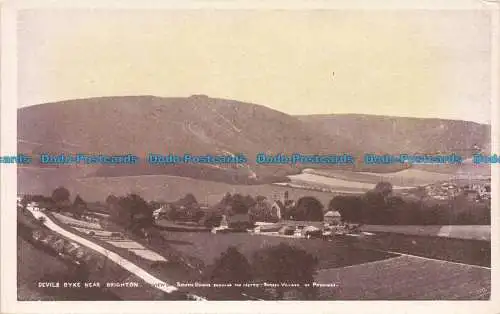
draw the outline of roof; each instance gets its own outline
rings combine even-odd
[[[272,205],[272,206],[276,206],[275,205],[282,209],[284,209],[285,206],[284,205],[280,200],[276,200]]]
[[[235,215],[227,216],[226,217],[226,218],[229,224],[233,223],[244,222],[249,222],[250,220],[250,218],[248,214],[233,214]]]
[[[323,216],[326,217],[341,217],[341,214],[337,211],[329,211]]]

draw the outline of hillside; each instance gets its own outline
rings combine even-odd
[[[149,152],[161,154],[172,153],[182,155],[187,152],[194,154],[246,154],[250,164],[238,167],[176,166],[162,166],[150,167],[145,165],[130,167],[123,166],[115,167],[60,167],[65,169],[53,174],[65,177],[82,176],[113,176],[155,174],[179,175],[210,180],[244,184],[283,180],[283,175],[300,172],[288,166],[256,166],[254,162],[256,154],[260,152],[277,153],[330,153],[361,150],[341,137],[333,139],[324,136],[295,117],[258,105],[228,100],[210,98],[202,95],[185,98],[163,98],[148,96],[107,97],[64,101],[22,108],[18,110],[18,152],[37,154],[47,152],[59,153],[86,152],[109,154],[124,154],[131,153],[143,157]]]
[[[321,129],[329,137],[341,137],[350,141],[367,152],[385,152],[393,154],[406,153],[433,153],[437,152],[448,153],[456,152],[461,155],[470,155],[471,151],[465,151],[476,144],[487,152],[490,150],[490,141],[491,126],[467,121],[397,117],[354,114],[333,114],[331,115],[320,115],[298,116],[298,118],[307,124]]]
[[[172,175],[235,184],[258,184],[287,181],[286,176],[299,173],[303,168],[319,168],[314,166],[294,167],[287,165],[255,165],[255,157],[258,152],[315,154],[322,153],[351,153],[358,157],[365,152],[397,153],[406,152],[450,151],[454,149],[486,144],[489,140],[489,127],[470,122],[433,119],[423,119],[354,115],[334,115],[292,116],[260,105],[197,95],[185,98],[165,98],[150,96],[105,97],[62,101],[21,108],[18,111],[18,152],[34,154],[49,152],[54,154],[83,152],[106,154],[135,154],[144,158],[148,152],[163,154],[171,153],[181,155],[187,152],[193,154],[245,154],[250,162],[246,165],[228,166],[199,165],[153,166],[144,163],[132,166],[41,166],[35,163],[19,170],[19,184],[24,185],[37,178],[49,176],[51,188],[73,178],[90,177],[113,177],[147,175]],[[360,158],[355,166],[333,166],[333,168],[351,171],[391,172],[401,170],[407,166],[397,165],[367,166],[359,164]]]

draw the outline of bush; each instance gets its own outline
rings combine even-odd
[[[314,197],[307,196],[299,199],[295,208],[291,212],[292,217],[293,215],[294,220],[309,221],[323,221],[323,205],[319,200]]]
[[[112,204],[112,209],[111,216],[112,220],[132,230],[137,230],[141,228],[147,228],[153,226],[153,218],[152,209],[145,200],[136,194],[131,194],[119,198],[116,204]]]
[[[59,203],[69,201],[70,193],[66,188],[62,187],[59,187],[55,189],[52,194],[52,198],[54,202]]]
[[[215,262],[210,273],[210,280],[214,283],[243,283],[250,282],[252,278],[252,269],[246,257],[242,254],[234,247],[229,247]]]
[[[262,281],[270,283],[275,283],[279,285],[276,289],[277,295],[277,299],[282,299],[286,290],[298,288],[292,288],[282,287],[280,283],[291,283],[300,284],[301,286],[298,290],[302,292],[303,296],[307,299],[314,299],[317,292],[312,286],[314,280],[315,270],[318,263],[317,258],[301,249],[283,243],[281,244],[258,251],[254,254],[253,265],[254,273],[256,278]],[[312,287],[307,289],[304,284],[308,284]]]

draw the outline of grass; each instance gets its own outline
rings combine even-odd
[[[461,239],[478,240],[491,241],[491,225],[460,225],[438,226],[427,226],[405,225],[363,225],[361,229],[362,231],[373,232],[385,232],[409,235],[430,236],[435,236],[452,238]]]
[[[224,252],[231,246],[234,246],[251,261],[254,253],[261,249],[271,246],[277,245],[281,243],[286,243],[306,251],[319,258],[319,268],[325,268],[340,267],[360,263],[382,259],[394,256],[393,254],[377,252],[355,247],[355,240],[347,239],[335,239],[331,242],[318,239],[295,239],[243,233],[216,234],[206,233],[182,232],[168,232],[164,231],[163,233],[168,240],[166,241],[173,247],[185,254],[195,257],[203,261],[205,265],[210,265]]]
[[[207,232],[211,230],[212,229],[207,227],[201,226],[192,226],[179,224],[174,222],[163,219],[160,220],[156,222],[156,227],[160,229],[172,231],[183,231],[190,232],[188,231],[194,232],[198,231],[199,232]]]
[[[52,215],[59,221],[67,225],[73,226],[81,228],[92,229],[100,230],[102,229],[100,225],[96,223],[91,223],[86,221],[75,219],[65,215],[59,213],[53,212]]]
[[[167,240],[163,243],[150,245],[141,239],[130,236],[130,239],[169,258],[182,256],[185,261],[199,260],[198,270],[211,265],[229,246],[234,246],[250,260],[255,252],[266,247],[276,245],[284,242],[307,251],[319,259],[319,266],[315,281],[321,283],[334,283],[339,286],[333,288],[319,288],[319,299],[360,300],[440,300],[470,299],[480,300],[489,298],[490,288],[490,273],[488,269],[436,260],[430,260],[385,252],[391,251],[484,266],[490,266],[490,243],[485,241],[477,241],[383,233],[369,237],[355,238],[337,238],[332,241],[295,239],[241,233],[221,234],[216,235],[209,233],[160,231]],[[105,242],[81,233],[67,226],[61,225],[66,229],[116,252],[169,283],[200,280],[200,276],[171,264],[155,264],[129,253],[126,249],[117,248]],[[144,285],[139,292],[129,288],[118,291],[120,298],[130,300],[166,299]],[[134,280],[140,282],[121,268],[108,265],[104,271],[91,272],[91,276],[112,278],[116,281]],[[189,288],[190,292],[205,296],[215,300],[227,299],[233,292],[222,289]],[[65,269],[51,260],[48,266],[54,271]],[[119,227],[111,224],[103,224],[103,228],[118,232]],[[36,273],[36,268],[31,265],[31,272],[25,272],[25,276]],[[30,295],[36,300],[36,291]],[[32,221],[32,226],[36,227],[37,221]],[[22,286],[19,291],[26,290],[26,286]],[[182,264],[183,260],[175,261]]]
[[[169,261],[165,262],[154,262],[136,255],[128,249],[117,247],[107,242],[78,231],[59,222],[55,221],[61,227],[116,253],[142,268],[151,274],[171,285],[175,285],[176,282],[192,282],[200,280],[201,271],[204,267],[203,262],[195,258],[187,256],[177,250],[165,242],[158,239],[152,244],[147,243],[147,241],[128,232],[123,228],[107,220],[101,222],[104,228],[108,230],[125,234],[130,241],[134,241],[140,244],[144,247],[165,257]],[[194,293],[207,298],[213,296],[210,290],[195,288],[180,288],[175,293],[160,295],[156,292],[152,295],[156,295],[163,300],[184,300],[184,292]],[[141,295],[138,300],[150,300],[155,298],[148,298]],[[155,290],[151,287],[145,285],[149,290]],[[138,278],[136,281],[141,282]]]
[[[19,299],[37,300],[37,294],[46,294],[57,300],[114,300],[118,299],[125,300],[163,300],[170,297],[162,292],[147,285],[142,284],[142,280],[114,263],[106,260],[104,256],[89,249],[84,250],[90,259],[84,263],[85,277],[75,277],[75,274],[83,274],[75,269],[74,264],[65,259],[61,259],[50,245],[45,245],[31,240],[31,233],[36,230],[49,234],[56,239],[64,237],[44,227],[36,224],[36,218],[21,214],[24,218],[19,219],[18,232],[18,238],[23,239],[42,252],[62,261],[69,265],[65,268],[57,267],[60,263],[46,256],[39,256],[35,258],[27,258],[23,252],[19,252],[19,248],[24,246],[22,242],[18,247],[18,275],[22,283],[19,292]],[[47,276],[43,277],[45,281],[78,281],[101,282],[101,288],[66,289],[60,288],[47,289],[43,290],[30,286],[30,282],[37,282],[35,276],[37,259],[45,258],[48,267],[53,267],[54,263],[59,272],[53,273],[49,271],[43,273]],[[104,288],[105,282],[125,282],[132,281],[139,283],[139,287],[129,288]],[[62,227],[76,234],[73,229],[58,223]],[[57,220],[52,217],[53,221],[57,223]]]
[[[489,300],[491,288],[491,277],[489,270],[472,266],[448,263],[443,261],[429,260],[408,256],[401,256],[378,262],[358,265],[352,267],[323,270],[318,273],[316,280],[321,283],[336,283],[339,287],[331,288],[319,288],[319,299],[354,300]]]
[[[35,243],[31,239],[31,229],[21,224],[17,227],[19,235],[17,239],[18,269],[18,300],[32,301],[39,300],[121,300],[115,293],[98,288],[77,289],[59,288],[38,288],[38,282],[59,282],[62,286],[62,282],[89,281],[87,277],[82,277],[75,264],[71,263],[67,260],[63,259],[49,248]]]
[[[436,182],[449,180],[453,177],[449,174],[445,174],[436,172],[417,169],[406,169],[402,171],[387,173],[356,172],[331,169],[311,169],[306,171],[308,173],[315,174],[326,177],[355,182],[375,184],[383,180],[389,182],[395,186],[414,186],[431,184]]]
[[[391,233],[381,233],[374,236],[366,237],[363,241],[359,243],[360,247],[385,251],[390,251],[415,255],[430,258],[456,262],[487,267],[491,267],[491,242],[485,241],[448,238],[443,237],[425,236],[406,235]]]
[[[290,176],[292,183],[296,183],[307,184],[315,186],[321,186],[333,188],[348,189],[354,189],[358,190],[365,191],[375,188],[375,183],[370,183],[354,181],[350,181],[337,178],[329,176],[329,177],[321,175],[310,173],[301,173],[301,174]],[[397,189],[397,186],[393,187]]]
[[[61,185],[66,187],[73,196],[79,194],[86,202],[97,201],[103,201],[111,194],[121,196],[132,192],[137,193],[147,200],[175,201],[183,197],[188,193],[192,193],[200,203],[217,204],[227,192],[232,193],[248,194],[253,196],[262,195],[272,199],[275,194],[283,195],[285,191],[289,192],[290,198],[297,199],[303,196],[313,196],[319,199],[325,206],[336,195],[328,192],[312,191],[296,188],[284,187],[272,184],[252,185],[237,185],[166,175],[157,175],[99,178],[93,177],[70,180],[63,182],[55,182],[50,176],[50,172],[38,171],[36,180],[24,180],[19,182],[19,193],[23,193],[51,195],[53,189]]]

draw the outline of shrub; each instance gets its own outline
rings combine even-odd
[[[314,279],[315,271],[318,261],[315,257],[303,250],[283,243],[282,244],[257,251],[254,255],[253,266],[255,277],[260,280],[270,283],[275,283],[279,285],[276,289],[278,299],[282,299],[286,290],[298,288],[292,288],[282,287],[280,283],[294,283],[302,285],[299,289],[307,299],[314,299],[317,290],[313,288],[306,288],[305,285],[308,284],[312,286]]]

